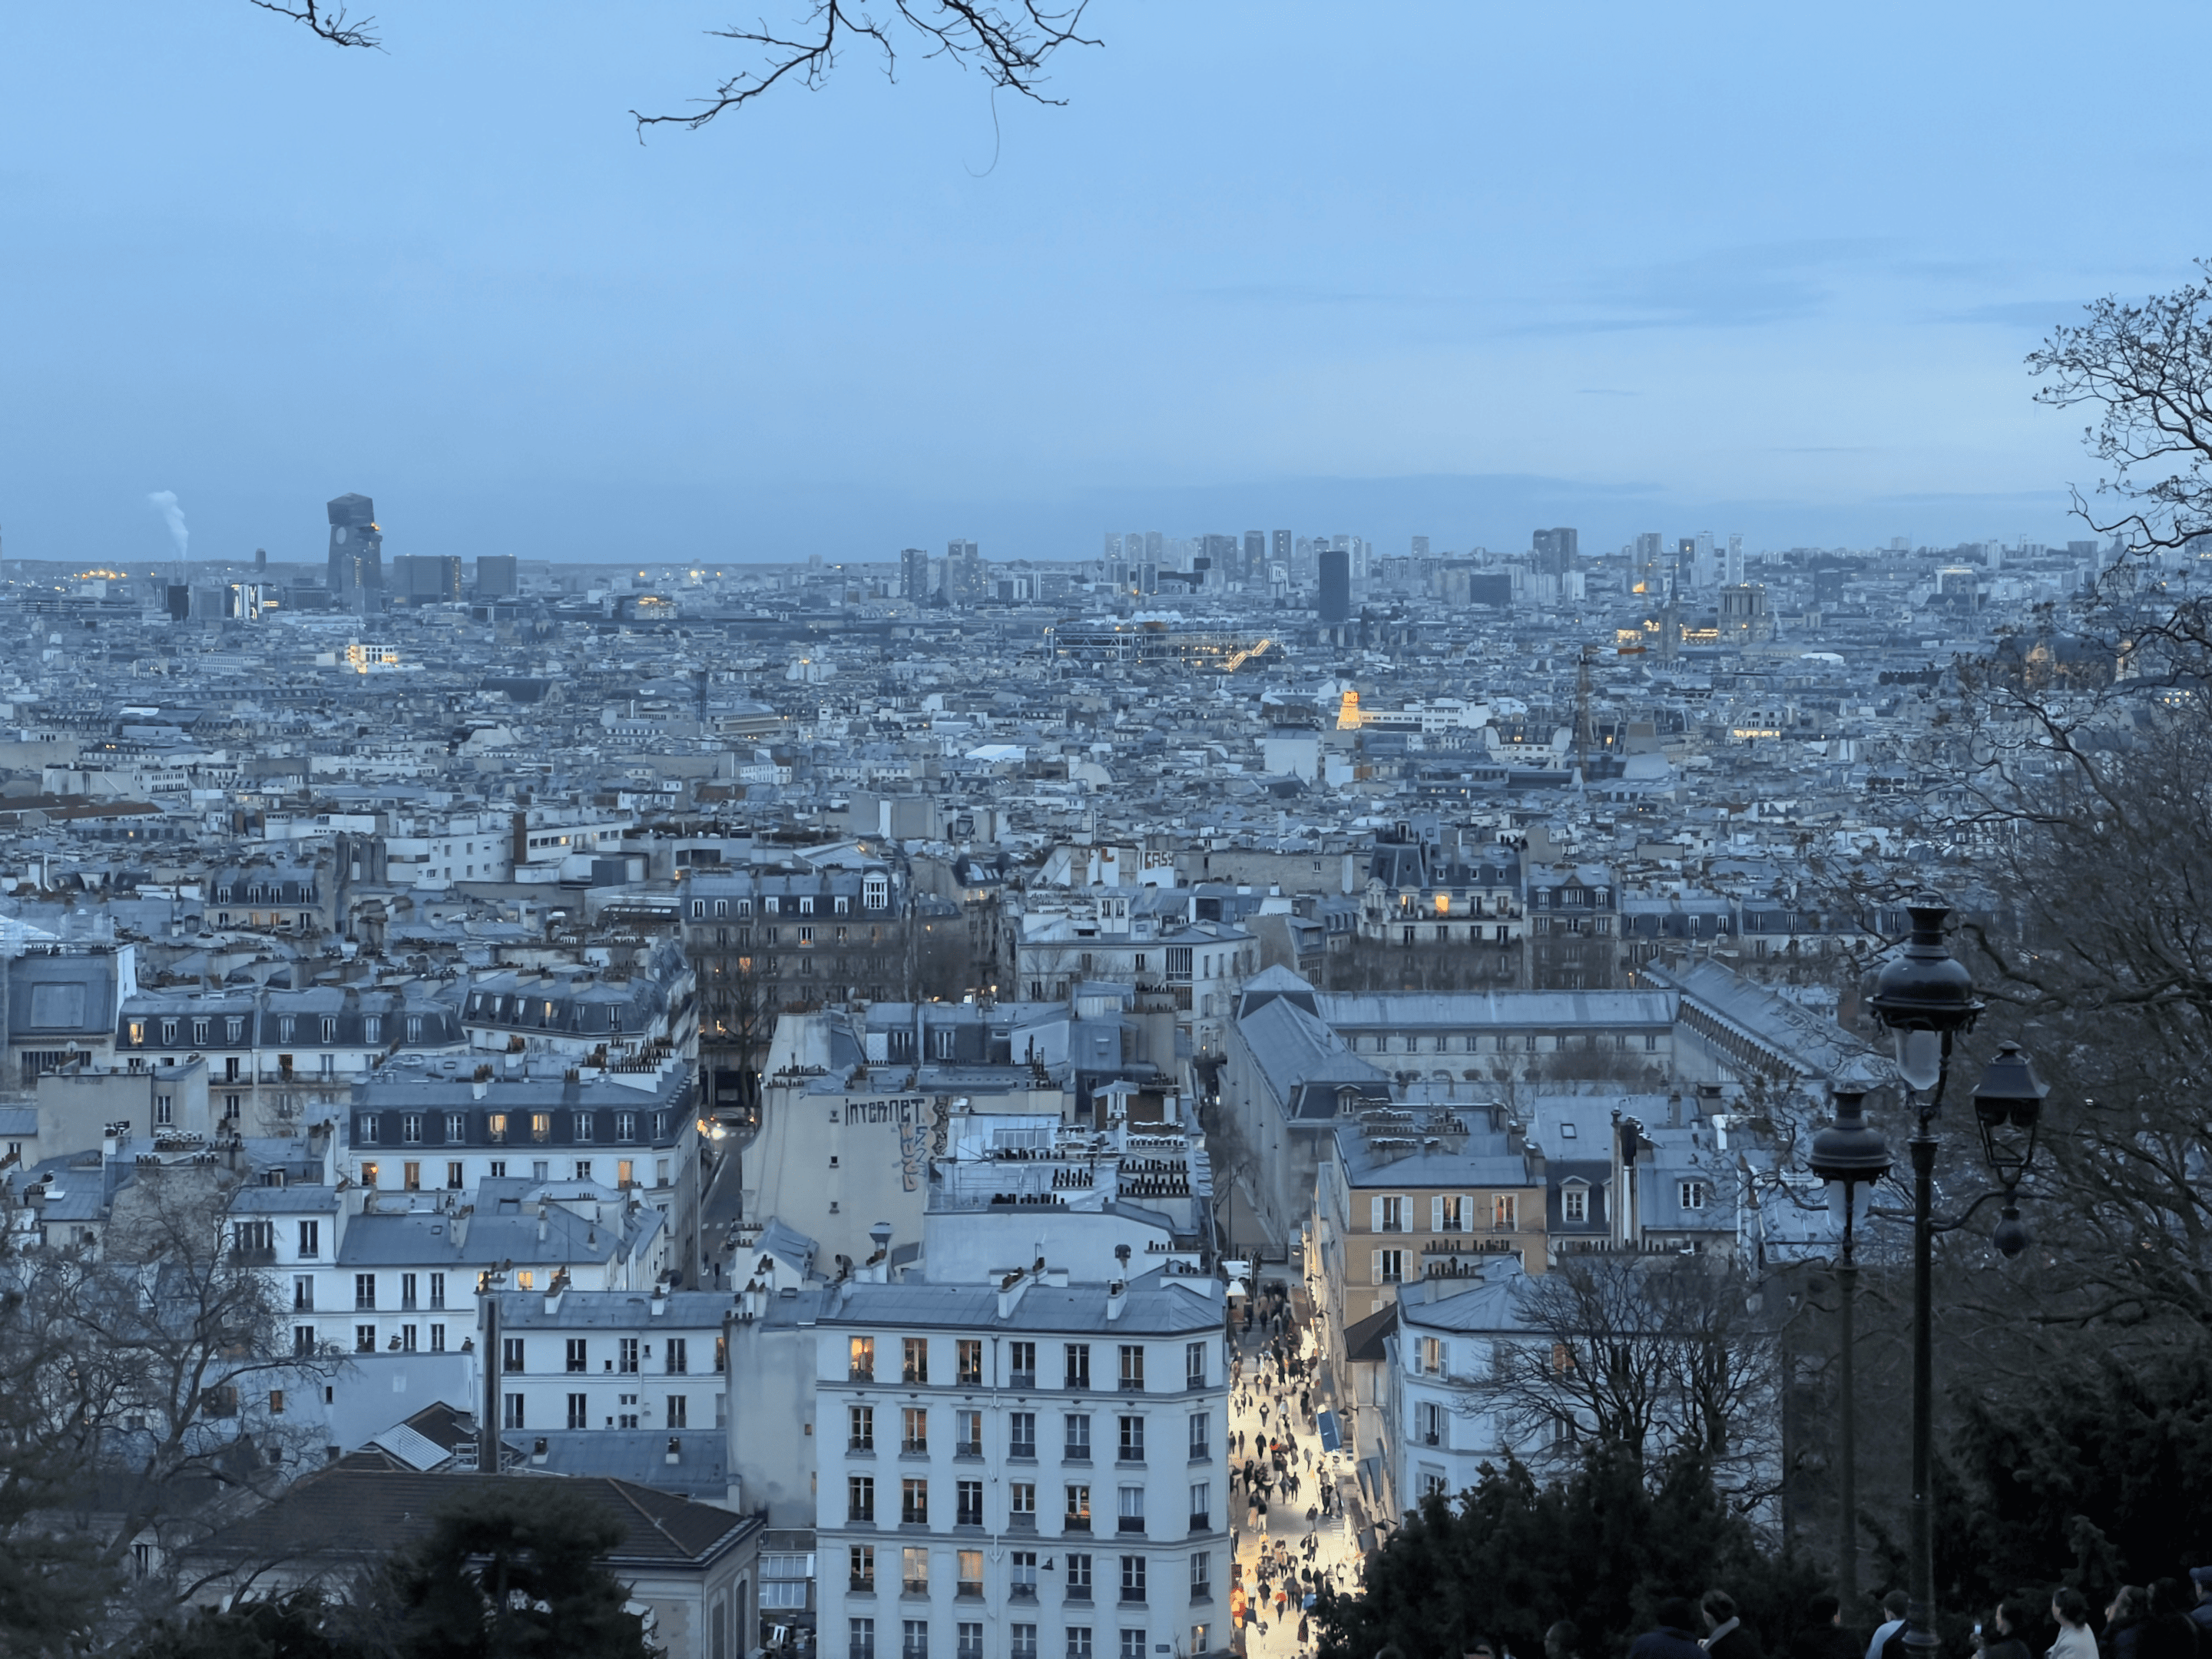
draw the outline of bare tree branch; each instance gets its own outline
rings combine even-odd
[[[299,22],[317,36],[342,47],[382,50],[380,39],[372,32],[376,22],[373,15],[350,22],[343,6],[327,9],[316,0],[248,0],[248,3]]]
[[[1012,91],[1042,104],[1061,104],[1043,92],[1047,59],[1062,46],[1103,44],[1079,32],[1087,0],[1056,5],[1047,0],[1026,0],[1005,7],[977,0],[892,0],[892,10],[878,15],[846,0],[818,0],[802,29],[781,33],[766,23],[710,32],[757,52],[761,61],[726,79],[690,112],[647,115],[631,110],[641,139],[648,126],[668,125],[695,130],[760,96],[788,77],[812,90],[823,85],[847,40],[869,43],[881,53],[885,76],[895,80],[901,43],[926,59],[943,56],[979,70],[994,88]]]

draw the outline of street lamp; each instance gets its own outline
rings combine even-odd
[[[1856,1615],[1858,1548],[1856,1484],[1855,1303],[1857,1269],[1855,1259],[1855,1227],[1863,1197],[1891,1170],[1892,1156],[1881,1136],[1863,1120],[1863,1090],[1841,1086],[1834,1091],[1835,1121],[1814,1137],[1809,1160],[1810,1171],[1826,1184],[1832,1213],[1839,1213],[1840,1260],[1837,1270],[1838,1293],[1840,1446],[1838,1465],[1839,1534],[1838,1593],[1849,1614]]]
[[[1917,1106],[1917,1128],[1908,1144],[1914,1173],[1914,1298],[1911,1485],[1909,1513],[1909,1601],[1905,1643],[1916,1659],[1930,1659],[1936,1649],[1931,1523],[1933,1170],[1937,1144],[1932,1127],[1941,1107],[1954,1037],[1972,1027],[1984,1006],[1973,995],[1971,976],[1944,945],[1943,927],[1950,908],[1938,895],[1923,892],[1909,902],[1911,939],[1879,973],[1869,1005],[1894,1037],[1899,1068]],[[2016,1255],[2027,1243],[2014,1194],[2033,1155],[2045,1087],[2016,1047],[2007,1043],[1974,1093],[1984,1154],[2002,1189],[2005,1207],[1994,1241],[2003,1255]]]

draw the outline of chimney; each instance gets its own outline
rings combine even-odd
[[[1125,1309],[1127,1298],[1127,1285],[1125,1280],[1116,1279],[1110,1282],[1108,1288],[1107,1316],[1109,1322],[1118,1321]]]

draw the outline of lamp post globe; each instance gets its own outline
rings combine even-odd
[[[1923,1092],[1936,1086],[1953,1035],[1971,1028],[1984,1006],[1975,999],[1970,975],[1944,944],[1943,929],[1951,908],[1940,896],[1924,891],[1907,904],[1912,927],[1909,941],[1879,972],[1869,1003],[1875,1015],[1893,1035],[1899,1066],[1910,1087]]]

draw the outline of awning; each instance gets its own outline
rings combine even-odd
[[[1336,1413],[1332,1410],[1323,1410],[1318,1415],[1318,1430],[1322,1447],[1326,1453],[1334,1453],[1341,1449],[1343,1440],[1341,1423]]]

